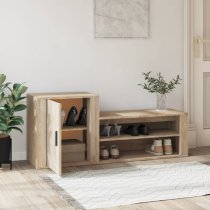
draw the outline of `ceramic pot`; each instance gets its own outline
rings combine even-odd
[[[12,141],[10,136],[0,136],[0,168],[2,164],[10,164],[10,169],[12,169]]]

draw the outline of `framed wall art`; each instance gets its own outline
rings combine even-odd
[[[149,33],[149,0],[95,0],[95,37],[98,38],[144,38],[148,37]]]

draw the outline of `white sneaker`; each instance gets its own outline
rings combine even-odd
[[[146,152],[156,155],[163,155],[163,149],[162,140],[158,139],[157,139],[155,140],[154,140],[153,144],[149,147],[146,149]]]
[[[101,146],[100,149],[100,159],[105,160],[109,159],[109,152],[107,148],[105,147],[107,146]]]
[[[172,155],[173,154],[172,141],[170,138],[168,139],[164,139],[164,147],[163,145],[164,149],[164,154],[167,155]]]
[[[111,158],[116,159],[118,159],[120,155],[119,154],[119,150],[117,146],[118,145],[111,145],[110,150],[110,154]]]

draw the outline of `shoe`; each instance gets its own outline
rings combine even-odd
[[[157,139],[156,141],[155,139],[152,145],[153,146],[151,146],[146,149],[146,153],[147,152],[154,155],[160,155],[158,156],[163,155],[163,149],[162,140]]]
[[[164,150],[164,154],[167,155],[172,155],[173,154],[172,141],[171,139],[164,139],[163,144]]]
[[[83,106],[80,112],[79,117],[76,123],[78,125],[86,125],[87,123],[87,110],[86,106]]]
[[[101,146],[100,149],[100,159],[105,160],[109,159],[109,152],[107,148],[105,147],[107,146]]]
[[[74,126],[75,124],[75,119],[78,112],[75,106],[73,106],[70,110],[68,114],[67,119],[65,125],[68,126]]]
[[[102,125],[100,128],[100,136],[110,136],[111,125],[110,127],[107,122],[106,125]]]
[[[145,135],[149,135],[149,127],[143,124],[142,123],[139,127],[139,134]]]
[[[117,124],[116,122],[112,127],[111,125],[110,134],[112,136],[120,136],[121,127],[123,126]]]
[[[117,146],[115,145],[111,145],[110,150],[110,154],[111,158],[116,159],[118,159],[120,157],[119,152],[119,150]]]
[[[138,136],[139,135],[139,131],[138,126],[134,125],[129,125],[125,131],[125,133],[130,135],[133,136]]]

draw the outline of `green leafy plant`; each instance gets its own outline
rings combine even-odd
[[[144,73],[143,74],[145,81],[143,84],[137,84],[143,87],[143,89],[148,90],[148,92],[153,93],[165,94],[168,93],[172,92],[175,89],[176,85],[182,84],[179,82],[182,80],[178,74],[177,77],[168,82],[166,82],[164,78],[160,72],[157,75],[157,77],[152,77],[151,74],[151,70],[150,72]]]
[[[4,74],[0,74],[0,134],[3,135],[9,135],[9,133],[13,130],[17,130],[21,132],[23,131],[20,128],[21,125],[24,124],[23,117],[15,114],[18,112],[26,109],[28,107],[21,101],[27,98],[22,95],[27,91],[27,87],[23,84],[25,83],[16,83],[12,85],[10,82],[6,83],[6,75]]]

